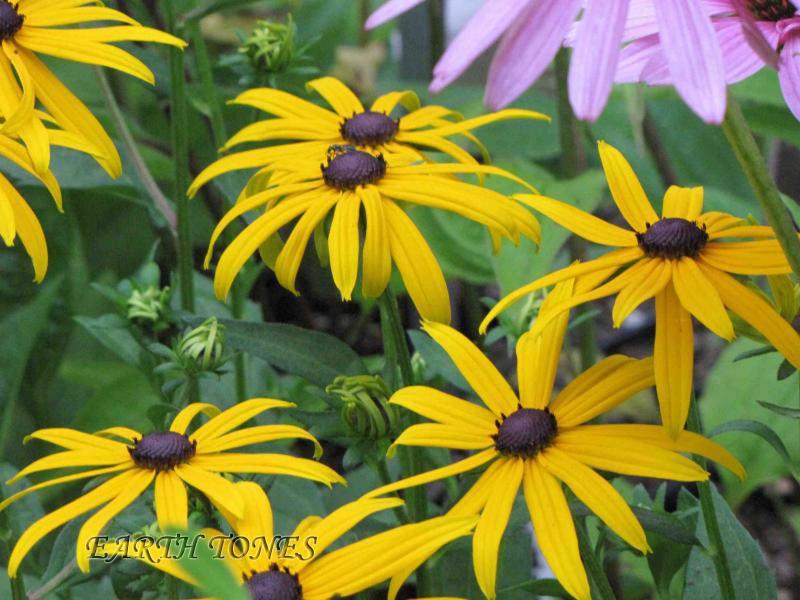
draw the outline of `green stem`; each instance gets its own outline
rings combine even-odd
[[[442,0],[431,0],[428,4],[430,31],[430,52],[431,68],[434,68],[444,52],[445,42],[444,8]]]
[[[388,485],[394,482],[393,481],[389,473],[385,457],[382,456],[373,462],[373,467],[377,473],[382,485]],[[399,522],[403,524],[410,523],[410,519],[405,507],[403,506],[399,506],[394,509],[395,514]]]
[[[712,483],[707,480],[697,483],[704,522],[709,541],[708,552],[713,561],[720,590],[720,599],[725,600],[735,600],[735,595],[733,582],[725,548],[715,510],[712,492]],[[691,403],[687,424],[688,430],[702,434],[702,426],[697,400],[693,397]],[[702,467],[706,468],[706,460],[702,457],[695,455],[695,459]]]
[[[800,240],[793,224],[793,220],[769,171],[767,164],[734,96],[729,93],[727,112],[722,127],[724,133],[750,185],[796,276],[800,279]]]
[[[222,108],[214,81],[213,69],[207,45],[201,29],[197,22],[193,22],[188,26],[194,50],[195,62],[202,94],[209,111],[209,120],[214,143],[217,148],[222,147],[227,140],[227,133]],[[240,353],[234,359],[236,393],[239,403],[247,399],[246,356]],[[232,289],[231,313],[234,319],[240,319],[243,315],[246,301],[245,290],[240,281],[236,281]],[[229,228],[224,233],[226,245],[232,241],[233,233]],[[229,210],[233,204],[225,197],[225,210]]]
[[[565,48],[557,54],[555,65],[557,84],[559,136],[561,151],[560,170],[563,178],[572,179],[585,170],[586,165],[579,123],[575,116],[569,100],[567,83],[569,66],[569,57]],[[584,319],[578,328],[580,354],[582,370],[586,370],[596,362],[597,357],[594,324],[592,319]],[[568,245],[572,261],[586,259],[587,245],[585,241],[573,236]],[[588,306],[582,305],[575,309],[578,317],[590,310]]]
[[[174,193],[177,210],[178,264],[182,308],[187,311],[194,312],[193,253],[192,236],[189,209],[189,200],[186,193],[189,185],[189,159],[188,122],[185,79],[184,52],[178,48],[170,48],[170,72],[171,76],[170,93],[171,108],[170,112],[172,135],[174,174]],[[165,0],[162,5],[168,31],[175,36],[179,34],[173,0]]]
[[[387,384],[392,392],[404,386],[413,384],[413,372],[410,353],[397,301],[388,285],[386,291],[377,299],[380,311],[385,360],[387,364]],[[410,518],[415,522],[425,520],[427,512],[427,500],[424,487],[412,487],[405,492],[408,500]],[[401,447],[399,453],[404,476],[408,477],[421,473],[423,468],[422,449],[418,447]],[[417,580],[418,596],[428,596],[429,584],[427,569],[424,564],[417,571]],[[405,427],[412,425],[414,419],[407,417]]]
[[[616,596],[601,563],[596,555],[591,543],[587,526],[584,518],[578,518],[575,523],[579,546],[579,550],[594,590],[599,598],[603,600],[615,600]]]
[[[130,158],[131,163],[141,183],[166,222],[174,239],[176,232],[177,219],[173,208],[153,177],[138,149],[136,142],[128,126],[104,71],[101,67],[95,67],[95,72],[115,127]]]

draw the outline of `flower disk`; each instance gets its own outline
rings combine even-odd
[[[747,0],[747,5],[751,13],[759,20],[770,21],[777,22],[795,16],[797,10],[790,0]]]
[[[0,1],[0,40],[6,40],[11,38],[19,31],[23,24],[24,20],[24,16],[19,14],[17,8],[19,4],[12,4],[6,1]]]
[[[246,581],[246,585],[253,600],[302,600],[302,588],[296,576],[281,570],[274,563],[268,571],[256,573]]]
[[[504,419],[498,426],[498,432],[494,437],[497,451],[504,455],[525,458],[533,458],[542,450],[551,445],[558,431],[556,418],[549,410],[527,409],[522,408],[516,411]]]
[[[129,449],[132,458],[139,467],[159,471],[166,471],[171,470],[176,466],[185,462],[196,454],[196,441],[190,441],[186,435],[169,431],[167,432],[155,432],[146,435],[136,443],[134,447]]]
[[[708,241],[708,235],[706,231],[698,226],[695,222],[680,218],[664,218],[649,226],[645,232],[636,234],[640,247],[650,258],[679,259],[685,257],[696,258]]]
[[[394,139],[399,129],[399,121],[395,121],[384,113],[372,111],[365,111],[345,120],[341,125],[340,132],[343,138],[349,142],[356,145],[373,147],[388,143]]]
[[[349,148],[334,154],[328,161],[327,166],[322,165],[323,178],[327,185],[340,190],[354,190],[359,186],[374,183],[383,177],[386,172],[386,162],[382,155],[374,156],[368,153]]]

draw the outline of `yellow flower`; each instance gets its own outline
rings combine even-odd
[[[48,251],[44,232],[33,210],[6,177],[0,173],[0,236],[7,247],[13,246],[18,236],[33,264],[36,282],[42,282],[48,267]],[[46,187],[53,197],[60,211],[62,204],[61,190],[55,178],[49,170],[38,172],[25,149],[21,144],[0,133],[0,155],[40,180]]]
[[[489,465],[473,486],[447,514],[454,516],[481,514],[473,539],[473,565],[479,585],[486,596],[494,599],[499,545],[521,484],[539,546],[555,575],[570,594],[581,599],[590,599],[589,586],[579,553],[575,528],[561,482],[567,485],[582,502],[624,540],[644,553],[650,551],[644,531],[620,494],[595,469],[635,476],[697,481],[709,478],[703,469],[677,452],[690,452],[716,460],[743,478],[744,469],[725,449],[699,435],[684,431],[673,441],[660,425],[586,425],[589,421],[617,406],[630,396],[653,385],[653,359],[638,360],[619,355],[608,357],[573,380],[550,401],[569,314],[565,311],[539,333],[526,332],[516,345],[519,397],[490,362],[467,338],[448,326],[426,322],[424,328],[447,353],[487,408],[421,385],[400,389],[390,400],[435,422],[412,425],[399,436],[389,452],[399,445],[434,447],[478,451],[464,460],[378,488],[365,496],[372,497],[433,481]],[[570,280],[557,286],[542,305],[545,311],[593,282]]]
[[[432,251],[413,222],[399,203],[415,204],[452,212],[486,226],[498,246],[501,236],[517,242],[521,234],[539,243],[540,225],[531,212],[515,201],[489,189],[457,180],[455,173],[494,174],[514,181],[530,189],[529,185],[500,168],[478,165],[417,163],[397,154],[382,155],[348,146],[333,145],[329,152],[314,156],[275,154],[257,177],[268,178],[268,187],[251,195],[244,196],[222,219],[214,231],[206,259],[208,267],[216,240],[231,222],[250,211],[266,207],[266,211],[250,223],[223,252],[216,269],[214,285],[217,297],[226,298],[237,273],[257,249],[274,270],[281,285],[296,294],[295,281],[309,238],[316,233],[325,236],[325,218],[333,210],[328,241],[332,277],[344,300],[350,300],[358,277],[360,242],[359,222],[362,205],[366,221],[362,265],[362,292],[365,297],[378,298],[388,284],[394,262],[417,309],[427,319],[442,322],[450,321],[449,296],[444,276]],[[277,234],[279,229],[300,217],[284,246]]]
[[[561,311],[585,302],[617,294],[613,310],[613,326],[617,327],[642,303],[655,296],[656,328],[654,352],[656,384],[663,423],[672,437],[677,436],[686,422],[692,389],[693,345],[692,316],[726,341],[734,339],[734,329],[726,309],[731,310],[757,330],[796,367],[800,368],[800,336],[763,298],[730,275],[773,275],[790,273],[791,269],[771,227],[750,225],[741,219],[722,212],[703,212],[703,189],[671,186],[665,194],[661,219],[656,215],[631,167],[619,151],[607,144],[599,142],[600,156],[615,203],[632,230],[621,228],[559,201],[540,196],[527,196],[518,198],[576,234],[590,241],[619,248],[597,259],[551,273],[509,294],[494,307],[480,326],[484,333],[490,321],[509,306],[532,291],[587,273],[597,273],[596,286],[553,307],[551,315],[544,315],[537,326],[542,326]]]
[[[38,520],[23,533],[11,553],[8,566],[9,575],[14,578],[21,562],[33,546],[51,531],[87,512],[102,506],[81,528],[77,541],[77,557],[79,568],[88,572],[92,538],[98,535],[108,522],[134,501],[155,481],[155,510],[160,528],[187,528],[187,484],[203,493],[219,510],[241,517],[244,510],[244,500],[236,485],[217,473],[251,473],[293,475],[327,484],[345,483],[344,479],[331,469],[314,461],[281,454],[249,453],[231,453],[225,451],[248,445],[289,438],[307,439],[315,443],[317,457],[322,450],[314,437],[302,429],[288,425],[257,426],[233,431],[239,426],[266,410],[295,405],[279,400],[256,398],[241,403],[223,412],[212,405],[203,403],[190,404],[175,417],[169,430],[143,434],[124,427],[115,427],[91,434],[64,428],[43,429],[31,434],[28,439],[38,439],[58,445],[67,450],[36,460],[10,480],[9,484],[33,473],[71,467],[94,467],[34,485],[0,502],[0,510],[31,492],[54,485],[113,473],[117,474],[89,492]],[[201,412],[213,417],[189,435],[185,433],[190,423]],[[125,444],[109,437],[125,439]]]
[[[265,549],[275,538],[271,507],[265,492],[251,481],[235,484],[245,502],[244,518],[238,518],[223,511],[237,537],[232,538],[212,529],[202,531],[216,555],[222,557],[234,576],[255,600],[278,598],[285,600],[323,600],[350,596],[399,574],[404,579],[431,555],[450,541],[469,534],[477,521],[474,517],[441,517],[399,527],[373,535],[327,553],[327,549],[361,521],[374,513],[402,505],[402,501],[395,499],[362,500],[346,504],[325,517],[310,516],[300,522],[290,537],[292,550]],[[158,569],[194,585],[195,581],[163,547],[150,549],[145,553],[132,552],[130,543],[111,543],[97,549],[99,555],[137,558]]]
[[[255,107],[276,117],[246,126],[231,138],[221,150],[225,151],[243,143],[282,140],[282,144],[231,154],[213,163],[199,175],[190,189],[191,195],[216,176],[234,170],[262,167],[277,156],[295,155],[301,159],[317,160],[332,145],[345,144],[386,154],[401,154],[412,158],[423,159],[420,148],[442,152],[462,163],[478,164],[473,156],[448,138],[461,134],[476,144],[488,163],[488,154],[470,131],[492,122],[522,118],[550,121],[546,115],[528,110],[510,109],[458,122],[460,115],[442,106],[421,106],[418,96],[412,91],[396,91],[380,96],[367,111],[354,93],[334,77],[325,77],[308,82],[307,87],[321,95],[334,110],[328,110],[283,91],[266,88],[247,90],[231,103]],[[390,117],[399,104],[410,112],[399,118]]]
[[[132,75],[152,84],[155,79],[150,69],[134,56],[111,44],[118,42],[153,42],[185,47],[185,42],[155,29],[144,27],[123,13],[106,7],[96,0],[20,0],[16,2],[0,0],[0,107],[4,122],[1,130],[8,135],[18,135],[24,142],[38,171],[44,172],[49,165],[51,143],[56,143],[44,125],[44,121],[53,120],[67,133],[60,138],[83,139],[92,149],[98,162],[114,177],[121,175],[121,162],[113,142],[93,114],[52,72],[37,55],[42,54],[73,61],[110,67]],[[121,23],[121,25],[86,28],[70,28],[65,26],[84,24],[98,21]],[[48,111],[49,115],[34,109],[37,101]]]

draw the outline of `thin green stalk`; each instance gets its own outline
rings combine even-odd
[[[601,600],[615,600],[616,596],[604,570],[603,566],[596,555],[590,539],[588,530],[584,518],[578,518],[575,523],[581,557],[586,568],[589,577],[594,589]]]
[[[382,485],[388,485],[394,482],[393,481],[389,473],[385,457],[381,455],[372,465],[377,473]],[[410,519],[405,506],[399,506],[394,509],[395,514],[399,522],[405,524],[410,523]]]
[[[771,176],[765,159],[747,123],[739,105],[732,94],[729,94],[727,111],[722,127],[724,133],[765,215],[788,259],[790,265],[796,276],[800,279],[800,240],[789,211],[782,199],[779,191]]]
[[[562,177],[570,179],[575,177],[585,170],[586,166],[579,124],[572,109],[569,99],[567,82],[569,66],[569,59],[566,48],[557,53],[555,65],[557,84],[559,136],[561,151],[560,169]],[[596,362],[597,356],[593,319],[584,319],[578,328],[580,354],[582,370],[586,370]],[[568,245],[572,261],[586,259],[587,243],[580,238],[572,237]],[[581,305],[576,310],[577,318],[586,313],[591,308]]]
[[[713,561],[720,590],[720,599],[725,600],[736,600],[731,572],[714,505],[710,480],[697,483],[704,522],[709,541],[709,546],[707,550]],[[697,400],[693,397],[691,403],[687,424],[688,430],[702,434],[702,426]],[[695,455],[695,459],[702,467],[706,467],[707,461],[702,457]]]
[[[209,111],[209,120],[214,143],[217,148],[222,147],[227,140],[227,133],[221,103],[218,96],[213,74],[213,69],[207,45],[201,29],[197,22],[192,22],[188,27],[193,47],[197,72],[202,94]],[[234,360],[236,394],[239,402],[246,400],[248,395],[247,390],[246,359],[245,354],[239,353]],[[240,281],[236,281],[232,289],[231,313],[235,320],[242,318],[246,301],[245,290]],[[226,244],[232,242],[233,234],[229,227],[224,233]],[[230,209],[233,204],[229,199],[225,198],[225,210]]]
[[[397,301],[389,286],[378,299],[385,358],[387,365],[387,384],[392,391],[413,383],[413,372],[410,353]],[[406,491],[409,514],[412,521],[417,522],[426,519],[427,509],[427,500],[424,488],[412,487]],[[407,477],[421,473],[423,468],[422,449],[415,447],[401,447],[399,451],[403,475]],[[427,570],[423,564],[417,571],[417,580],[418,596],[428,596],[429,584]],[[408,416],[405,420],[404,427],[413,424],[413,419]]]
[[[194,312],[193,253],[192,236],[189,211],[189,200],[186,193],[189,185],[189,159],[188,122],[185,77],[184,54],[180,48],[170,48],[170,68],[171,80],[170,91],[171,109],[170,113],[172,136],[174,173],[174,194],[177,210],[178,262],[181,303],[182,308],[190,312]],[[174,35],[179,35],[173,0],[167,0],[161,3],[168,31]]]
[[[445,42],[444,8],[442,0],[430,0],[428,4],[430,31],[430,50],[431,68],[433,68],[439,60],[444,52]]]

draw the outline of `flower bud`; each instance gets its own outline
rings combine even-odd
[[[188,368],[192,367],[201,371],[213,371],[217,369],[223,364],[224,326],[218,323],[216,317],[210,317],[199,326],[186,333],[179,342],[176,354],[183,365]]]
[[[162,331],[169,326],[167,316],[171,294],[170,287],[158,288],[150,285],[144,292],[135,288],[126,302],[127,318],[130,322],[146,323],[155,331]]]
[[[339,376],[326,389],[327,393],[339,398],[342,403],[341,416],[349,432],[356,437],[373,440],[389,436],[397,424],[397,416],[394,408],[388,403],[389,391],[383,380],[379,376],[364,375],[360,376]]]

